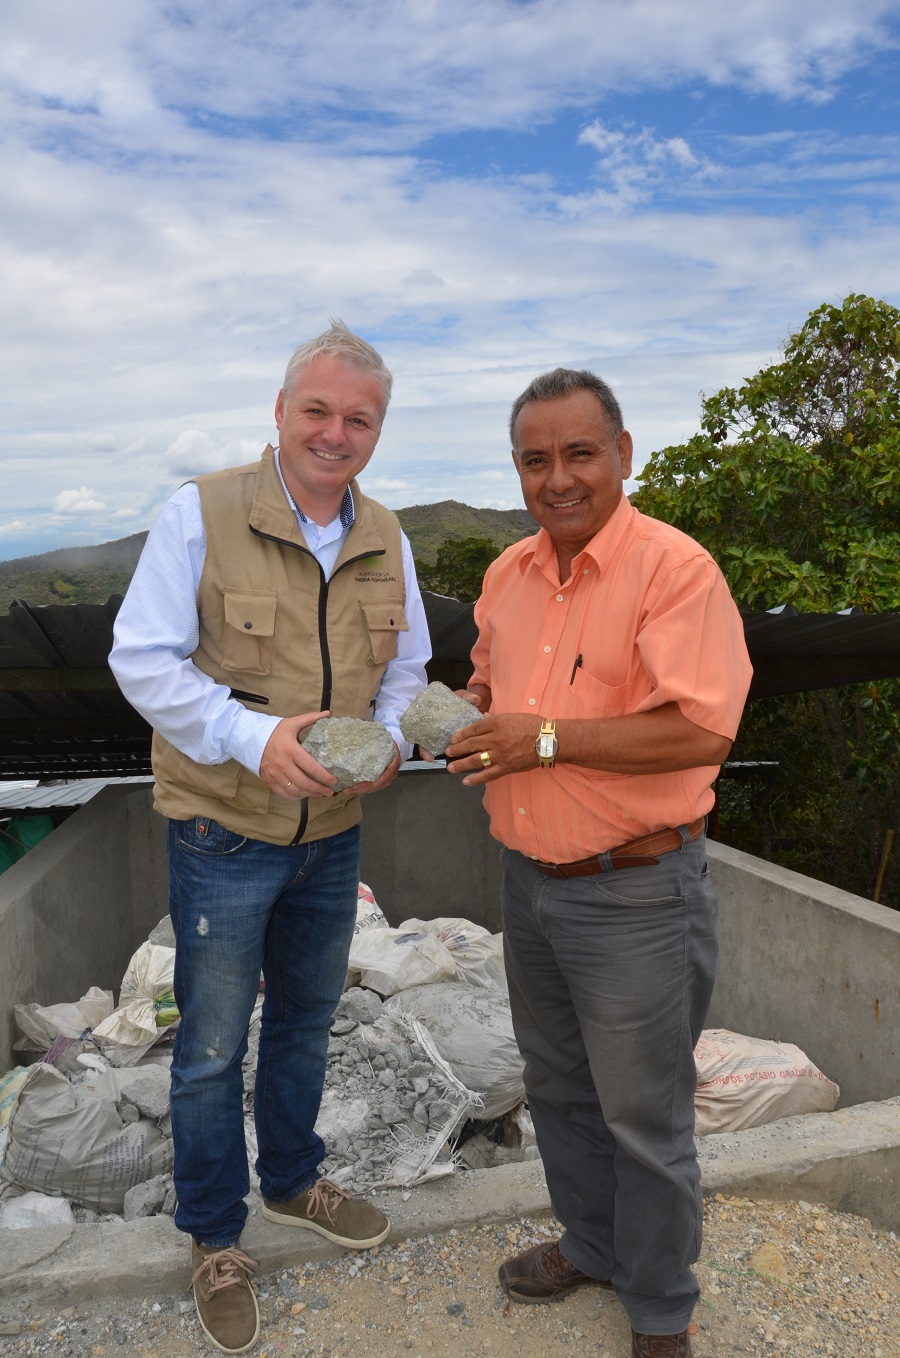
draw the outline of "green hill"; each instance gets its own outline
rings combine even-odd
[[[96,546],[58,549],[50,552],[0,562],[0,612],[5,613],[13,599],[23,599],[33,606],[66,603],[103,603],[110,595],[125,593],[147,535],[143,532]],[[535,531],[536,525],[525,509],[505,511],[472,507],[451,500],[435,504],[415,506],[396,511],[410,542],[416,559],[433,564],[442,542],[472,537],[487,538],[502,548]]]
[[[89,547],[64,548],[49,552],[0,562],[0,611],[5,613],[13,599],[21,598],[33,606],[66,603],[104,603],[111,594],[125,593],[147,535],[145,531],[125,538]]]
[[[451,500],[430,504],[414,506],[398,510],[397,515],[403,528],[410,540],[414,558],[434,564],[438,550],[444,541],[471,538],[487,538],[500,547],[506,547],[535,532],[537,525],[526,509],[506,510],[473,507]]]

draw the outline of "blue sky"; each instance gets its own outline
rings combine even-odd
[[[637,463],[697,429],[700,395],[737,382],[777,356],[781,342],[820,303],[865,291],[899,305],[900,0],[747,0],[739,9],[713,0],[269,0],[263,8],[241,1],[6,0],[0,57],[2,344],[0,557],[119,537],[148,526],[160,504],[187,475],[252,459],[274,432],[272,409],[289,352],[337,315],[379,346],[395,374],[395,395],[365,488],[394,507],[449,498],[506,508],[521,503],[504,430],[510,403],[535,373],[558,364],[593,367],[615,386],[636,442]]]

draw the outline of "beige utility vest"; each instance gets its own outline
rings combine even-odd
[[[407,630],[400,526],[394,514],[362,494],[355,482],[351,483],[355,517],[329,581],[307,546],[281,485],[271,445],[258,463],[196,478],[206,537],[206,554],[198,589],[199,642],[191,661],[249,709],[282,717],[327,709],[334,715],[370,719],[387,661],[396,656],[398,631]],[[294,802],[277,796],[260,778],[233,759],[219,765],[200,765],[154,732],[152,749],[156,810],[177,820],[206,815],[238,834],[280,845],[328,837],[356,824],[360,818],[359,798],[345,794]]]

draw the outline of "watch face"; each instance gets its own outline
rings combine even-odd
[[[558,742],[555,736],[551,734],[543,734],[539,740],[539,756],[542,758],[552,758],[555,754],[558,748]]]

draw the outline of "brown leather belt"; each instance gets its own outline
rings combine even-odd
[[[676,828],[667,828],[617,846],[609,851],[611,868],[617,870],[630,867],[658,865],[660,855],[682,847],[682,834]],[[554,864],[532,859],[534,866],[548,876],[560,878],[568,878],[592,875],[610,870],[600,859],[600,855],[593,855],[587,858],[570,863]],[[687,827],[689,840],[695,840],[706,828],[706,817],[701,817]]]

